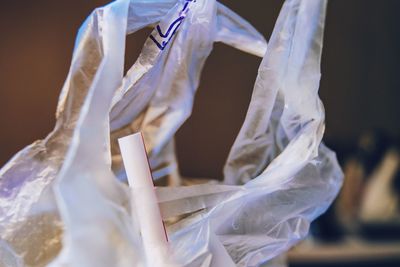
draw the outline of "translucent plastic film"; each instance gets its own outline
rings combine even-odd
[[[132,196],[141,192],[129,189],[123,181],[126,177],[116,139],[139,130],[143,133],[154,177],[173,175],[179,181],[173,138],[176,131],[190,115],[203,64],[210,53],[214,42],[222,42],[248,53],[263,57],[258,73],[246,119],[231,150],[224,169],[223,183],[159,188],[156,191],[163,219],[169,222],[167,229],[171,259],[165,266],[256,266],[284,252],[307,234],[309,224],[329,206],[340,188],[342,175],[334,153],[321,144],[324,128],[324,110],[318,95],[322,41],[326,4],[325,0],[286,0],[283,6],[268,45],[263,37],[250,24],[227,8],[213,0],[164,0],[160,1],[118,0],[93,11],[79,30],[70,69],[59,99],[55,129],[43,140],[38,141],[18,152],[0,171],[0,266],[92,266],[101,267],[150,266],[144,254],[140,228],[134,207],[140,206]],[[125,35],[147,26],[154,28],[144,45],[141,54],[129,71],[123,76]]]

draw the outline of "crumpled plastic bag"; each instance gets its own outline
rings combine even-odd
[[[143,132],[152,168],[157,177],[167,174],[178,176],[173,137],[176,131],[190,115],[202,67],[215,42],[220,41],[254,55],[263,56],[246,119],[231,150],[224,169],[224,184],[209,184],[180,187],[160,187],[156,189],[163,219],[181,218],[167,227],[172,260],[180,266],[257,266],[284,252],[307,234],[310,222],[327,209],[341,187],[342,175],[334,153],[321,144],[324,127],[324,110],[318,95],[320,64],[326,0],[285,0],[266,51],[266,41],[252,26],[227,8],[213,0],[164,0],[160,1],[118,0],[94,11],[79,30],[70,70],[59,99],[56,128],[45,139],[36,142],[17,153],[0,171],[0,266],[89,266],[104,267],[147,266],[135,212],[131,212],[131,194],[140,194],[130,190],[122,181],[125,177],[115,139],[139,130]],[[125,36],[146,26],[155,26],[138,59],[123,78],[123,69]]]

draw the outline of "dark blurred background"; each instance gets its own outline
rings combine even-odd
[[[300,249],[289,258],[293,266],[335,266],[339,265],[360,266],[399,266],[400,248],[396,239],[382,240],[382,225],[386,230],[391,225],[389,236],[400,232],[396,213],[387,221],[361,220],[358,211],[363,206],[361,192],[368,191],[368,182],[390,152],[397,151],[400,134],[399,118],[400,114],[400,26],[400,0],[330,0],[328,7],[322,65],[322,76],[320,94],[326,109],[326,125],[325,142],[336,151],[347,177],[353,175],[359,167],[362,171],[358,178],[345,178],[358,183],[346,186],[347,195],[341,196],[343,205],[332,209],[314,225],[311,249],[328,247],[319,257],[315,257],[318,251],[308,254]],[[2,0],[0,12],[0,30],[1,34],[0,51],[0,167],[20,149],[38,139],[44,138],[54,127],[54,115],[59,93],[68,72],[76,33],[80,25],[93,9],[108,2],[104,0],[53,0],[20,1]],[[224,161],[244,119],[256,76],[260,59],[221,44],[215,44],[214,50],[205,65],[192,116],[177,134],[178,157],[182,174],[186,176],[199,177],[221,178]],[[282,0],[224,1],[222,2],[253,24],[268,40],[282,4]],[[126,69],[133,64],[147,35],[145,30],[127,37]],[[354,209],[350,213],[347,204],[354,203]],[[347,242],[349,236],[357,239],[355,247],[353,241]],[[393,188],[396,188],[397,178],[393,178]],[[375,231],[376,237],[367,237]]]

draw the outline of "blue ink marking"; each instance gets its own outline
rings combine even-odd
[[[150,39],[155,43],[160,50],[164,50],[165,47],[164,47],[158,43],[158,41],[152,36],[154,35],[150,35]]]
[[[160,44],[152,34],[149,37],[157,46],[160,50],[164,50],[164,49],[172,38],[181,24],[189,10],[188,6],[190,2],[196,2],[196,0],[185,0],[185,3],[182,9],[179,13],[179,17],[170,24],[165,34],[162,31],[160,26],[158,24],[156,27],[158,34],[163,38],[168,38],[167,40],[163,40]],[[170,34],[171,30],[172,32],[170,36]]]
[[[182,10],[180,11],[179,16],[183,16],[182,15],[186,9],[189,3],[190,2],[186,2]]]
[[[190,2],[186,2],[181,12],[182,12],[183,10],[184,12],[187,7],[189,3]]]
[[[169,42],[172,38],[174,34],[175,34],[181,23],[181,21],[175,28],[172,33],[170,37],[167,41],[162,41],[161,45],[156,39],[155,39],[153,35],[150,35],[150,39],[156,44],[159,49],[164,50],[164,49]]]
[[[164,38],[168,37],[170,32],[175,25],[176,24],[183,20],[185,17],[186,16],[181,16],[172,23],[167,30],[168,31],[164,34],[163,34],[159,25],[156,26],[156,28],[160,36]],[[179,25],[176,27],[179,27],[180,23]]]

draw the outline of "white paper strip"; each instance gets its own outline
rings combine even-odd
[[[132,206],[135,210],[141,231],[144,248],[147,260],[148,266],[166,266],[167,259],[168,244],[165,230],[161,216],[154,188],[153,180],[151,175],[151,171],[149,166],[143,138],[141,133],[137,133],[124,137],[118,140],[129,184],[134,191],[132,198],[134,202]]]

